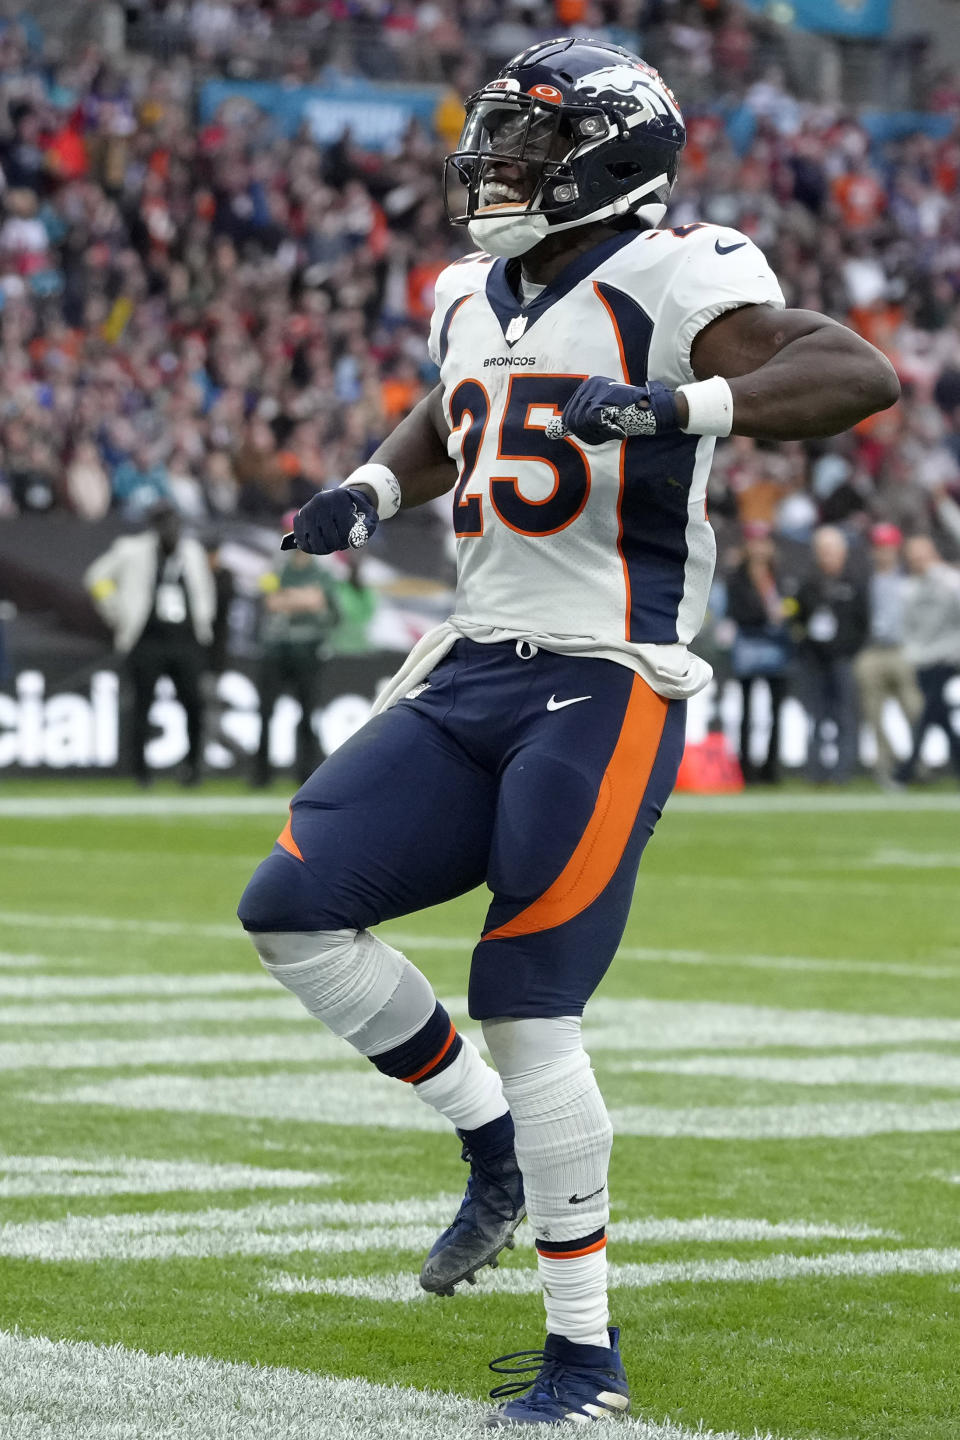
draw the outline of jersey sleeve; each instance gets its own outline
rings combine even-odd
[[[451,308],[461,296],[467,293],[473,288],[465,279],[463,271],[468,268],[461,263],[452,264],[444,269],[436,279],[434,307],[431,319],[428,341],[428,352],[431,360],[438,368],[441,364],[443,359],[446,320]]]
[[[441,329],[449,302],[444,298],[447,290],[444,282],[450,271],[445,269],[438,278],[435,289],[434,307],[431,318],[428,339],[428,352],[430,360],[439,368],[441,363],[440,346]]]
[[[446,334],[453,314],[461,301],[482,288],[486,282],[491,257],[481,252],[476,252],[448,266],[441,272],[436,281],[434,305],[428,339],[428,352],[431,360],[439,367],[443,361],[446,345]]]
[[[676,336],[676,359],[687,383],[695,379],[690,363],[690,351],[696,336],[708,324],[726,311],[748,304],[770,304],[783,309],[785,300],[779,283],[760,249],[738,230],[710,225],[683,241],[690,248],[665,295],[658,321],[665,332]]]

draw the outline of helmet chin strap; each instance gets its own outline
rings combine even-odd
[[[550,227],[546,216],[533,212],[525,212],[520,214],[483,218],[475,217],[470,221],[467,228],[472,241],[486,252],[502,258],[515,258],[526,253],[537,244],[549,233]]]
[[[541,241],[547,234],[563,232],[629,213],[634,214],[651,228],[658,228],[668,207],[657,200],[640,206],[630,203],[634,196],[622,198],[599,213],[574,221],[550,225],[546,216],[536,212],[527,212],[507,216],[474,217],[468,224],[468,232],[474,244],[488,253],[503,258],[516,258],[526,253]]]

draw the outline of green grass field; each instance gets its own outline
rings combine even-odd
[[[223,786],[187,797],[168,789],[140,802],[121,787],[6,786],[0,804],[0,1428],[4,1440],[150,1440],[156,1436],[416,1437],[473,1434],[492,1356],[542,1343],[542,1312],[529,1239],[462,1299],[421,1298],[415,1280],[422,1254],[454,1209],[465,1177],[456,1140],[408,1090],[385,1079],[326,1033],[264,975],[233,917],[241,887],[285,820],[284,793],[248,798]],[[624,948],[588,1012],[586,1038],[617,1130],[611,1183],[612,1315],[622,1327],[635,1416],[623,1433],[683,1440],[700,1431],[827,1440],[955,1440],[960,1432],[960,923],[960,802],[948,793],[913,799],[798,794],[673,802],[646,856]],[[468,957],[486,904],[480,893],[383,929],[427,974],[463,1024]]]

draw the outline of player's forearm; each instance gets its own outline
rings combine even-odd
[[[879,351],[844,327],[828,325],[790,341],[770,359],[747,374],[727,377],[733,400],[733,433],[760,439],[789,440],[831,436],[847,430],[871,414],[893,405],[901,390],[893,367]],[[687,421],[681,410],[681,424]]]
[[[456,481],[457,468],[447,455],[445,436],[447,430],[439,386],[416,406],[396,427],[371,456],[371,462],[386,466],[399,481],[404,510],[419,505],[447,492]]]

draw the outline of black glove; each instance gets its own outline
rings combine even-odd
[[[564,407],[562,419],[550,421],[546,428],[547,437],[557,438],[567,433],[589,445],[636,436],[652,436],[679,430],[679,417],[673,391],[656,380],[638,387],[600,377],[590,377],[581,384]]]
[[[359,489],[342,487],[316,493],[296,514],[293,532],[283,536],[281,550],[296,548],[311,554],[327,554],[338,550],[364,548],[379,524],[379,516],[372,502]]]

